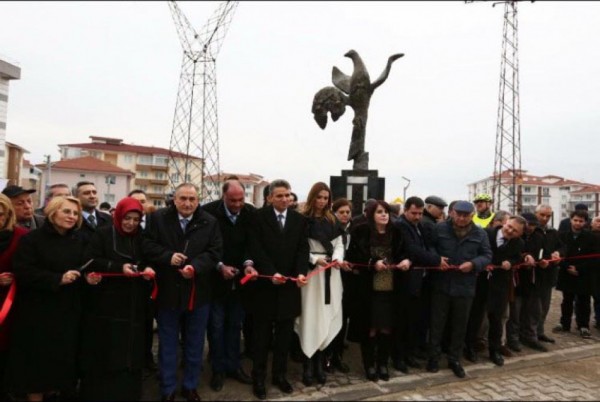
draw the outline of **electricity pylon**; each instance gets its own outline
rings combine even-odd
[[[175,1],[170,1],[169,5],[183,51],[183,58],[170,142],[170,166],[175,175],[171,174],[169,180],[172,188],[183,182],[191,182],[200,186],[203,201],[212,201],[215,197],[214,191],[220,170],[219,159],[219,143],[217,101],[216,59],[239,1],[223,1],[203,27],[200,33],[196,32]]]

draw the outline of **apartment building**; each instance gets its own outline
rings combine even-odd
[[[94,136],[90,136],[91,142],[87,143],[65,144],[59,145],[61,160],[77,158],[88,156],[110,163],[124,170],[132,172],[131,182],[129,188],[138,188],[145,191],[150,202],[157,207],[165,206],[165,198],[171,190],[170,181],[175,185],[191,180],[196,177],[201,177],[202,165],[201,158],[192,157],[188,167],[188,173],[185,178],[178,174],[174,164],[181,167],[186,159],[186,155],[163,148],[130,144],[123,143],[123,139]],[[169,158],[170,154],[174,157],[172,162]],[[194,183],[200,187],[201,183]]]
[[[9,82],[12,80],[20,80],[21,69],[17,66],[1,58],[0,59],[0,179],[5,179],[3,180],[4,187],[7,183],[8,174],[7,149],[5,142],[6,137],[9,91]],[[18,182],[14,182],[11,184],[18,184]]]
[[[588,204],[590,216],[596,216],[599,210],[598,205],[594,203],[598,196],[598,186],[592,184],[564,178],[556,175],[535,176],[527,173],[527,170],[520,170],[521,179],[517,185],[517,191],[520,196],[522,208],[522,212],[534,212],[536,206],[543,203],[552,206],[554,215],[551,224],[557,228],[560,220],[568,216],[574,209],[574,205],[580,202]],[[470,201],[476,194],[483,193],[492,194],[493,177],[490,176],[467,185]],[[501,177],[502,181],[508,185],[512,184],[515,175],[518,171],[507,170],[502,172]],[[512,210],[506,199],[506,204],[500,208],[508,211]]]

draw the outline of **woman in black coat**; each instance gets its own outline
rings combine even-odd
[[[43,226],[26,234],[21,241],[14,256],[14,272],[18,290],[13,307],[13,326],[7,371],[7,386],[14,393],[27,394],[29,401],[42,401],[44,393],[73,392],[76,382],[76,355],[78,346],[81,306],[81,286],[80,273],[77,269],[81,264],[84,245],[75,228],[82,224],[80,201],[72,197],[55,197],[46,208],[47,218]]]
[[[389,205],[383,200],[368,207],[366,213],[367,223],[357,226],[352,234],[347,259],[351,264],[357,264],[359,272],[356,278],[356,302],[350,314],[348,337],[349,341],[360,342],[363,362],[368,380],[375,381],[379,378],[385,381],[389,380],[388,363],[391,345],[391,334],[396,321],[394,302],[400,289],[401,272],[408,270],[411,262],[404,257],[406,253],[400,230],[391,223]]]
[[[141,395],[142,375],[145,359],[145,316],[151,285],[146,279],[151,279],[154,275],[154,271],[144,265],[141,250],[142,237],[139,226],[143,212],[142,206],[138,200],[128,197],[118,202],[113,218],[113,225],[99,228],[91,238],[85,252],[85,261],[94,259],[87,270],[86,280],[89,285],[84,289],[81,367],[82,373],[80,393],[82,400],[139,400]],[[102,277],[102,273],[124,275]],[[138,266],[142,276],[130,277],[137,272]]]

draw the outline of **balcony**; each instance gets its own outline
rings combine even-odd
[[[154,200],[155,199],[165,200],[166,195],[165,194],[155,193],[146,193],[147,198]]]
[[[166,165],[152,165],[140,164],[136,164],[136,171],[145,171],[143,170],[149,171],[147,170],[157,171],[168,172],[168,166]]]

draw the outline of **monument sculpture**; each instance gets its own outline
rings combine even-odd
[[[359,54],[355,50],[351,50],[344,55],[353,61],[353,72],[351,76],[346,75],[334,66],[332,70],[332,81],[334,86],[327,86],[318,91],[313,98],[312,112],[315,120],[321,129],[325,129],[329,114],[333,121],[337,121],[345,112],[346,106],[350,106],[354,111],[352,135],[348,155],[348,161],[353,160],[353,170],[342,170],[342,176],[330,176],[330,186],[334,198],[344,197],[351,201],[354,215],[363,213],[363,206],[367,198],[384,199],[385,191],[385,179],[378,176],[378,170],[369,170],[369,154],[365,150],[366,126],[370,101],[375,90],[387,80],[394,61],[405,55],[401,53],[395,54],[389,57],[385,69],[375,81],[371,82],[368,72]]]
[[[353,63],[353,72],[350,77],[334,66],[332,70],[332,80],[334,87],[329,86],[321,89],[315,95],[313,100],[312,111],[315,120],[322,129],[326,128],[329,112],[334,122],[344,114],[346,105],[351,106],[354,112],[352,136],[347,160],[353,160],[353,170],[368,170],[368,154],[364,148],[365,144],[366,128],[370,100],[376,88],[383,84],[389,76],[392,63],[405,55],[401,53],[389,56],[385,69],[375,81],[371,82],[368,72],[359,54],[354,50],[350,50],[344,56],[351,59]]]

